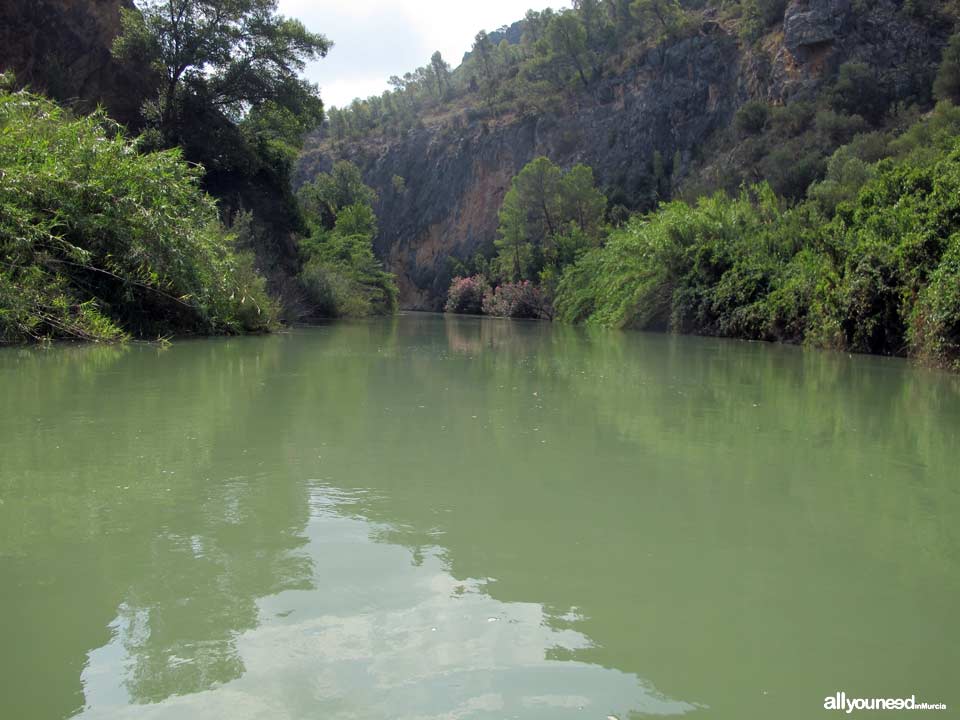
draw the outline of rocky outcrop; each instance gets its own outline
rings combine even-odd
[[[818,46],[824,43],[831,43],[836,40],[851,9],[850,0],[806,0],[791,3],[785,12],[783,28],[784,34],[784,44],[787,50],[796,57],[802,57]]]
[[[890,0],[875,0],[867,10],[857,9],[850,0],[792,0],[785,12],[782,43],[776,48],[765,98],[777,102],[812,98],[844,62],[862,62],[874,68],[882,85],[888,89],[892,97],[908,102],[924,102],[950,31],[950,25],[939,25],[934,19],[911,17],[903,11],[903,4]]]
[[[120,8],[133,8],[133,0],[4,0],[0,5],[0,69],[14,71],[19,85],[29,86],[81,111],[88,111],[100,104],[107,106],[114,118],[126,123],[136,123],[142,101],[149,86],[147,69],[138,73],[120,66],[111,58],[110,47],[120,29]]]

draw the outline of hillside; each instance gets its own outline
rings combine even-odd
[[[586,37],[567,54],[544,39],[541,14],[528,12],[518,44],[516,28],[494,45],[483,33],[462,65],[448,74],[429,65],[396,81],[396,91],[330,113],[329,122],[308,141],[294,180],[303,183],[342,158],[356,163],[378,195],[376,210],[381,222],[375,249],[398,278],[402,307],[439,310],[451,278],[454,259],[466,262],[478,252],[491,256],[497,227],[497,214],[513,176],[532,159],[543,154],[563,168],[582,162],[592,167],[609,201],[613,221],[676,196],[695,198],[721,188],[733,192],[743,183],[768,180],[780,196],[798,198],[826,172],[826,160],[838,147],[860,136],[903,128],[932,106],[931,85],[956,15],[950,5],[880,0],[868,4],[849,0],[796,0],[765,3],[686,2],[682,17],[645,26],[636,12],[616,16],[623,3],[580,3],[576,15]],[[735,122],[740,108],[762,105],[762,121],[757,127]]]

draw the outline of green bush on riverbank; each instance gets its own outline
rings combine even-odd
[[[731,199],[721,193],[692,205],[678,201],[665,204],[655,213],[634,219],[611,235],[603,247],[589,251],[563,274],[556,296],[557,317],[570,322],[804,343],[846,351],[913,356],[929,364],[960,369],[960,146],[957,109],[947,104],[892,144],[885,154],[896,155],[838,181],[838,196],[854,198],[824,210],[815,184],[806,202],[790,207],[763,184]]]
[[[170,334],[247,332],[268,329],[274,322],[276,309],[248,255],[234,251],[232,237],[221,227],[214,202],[198,188],[202,170],[183,161],[178,150],[142,153],[103,112],[76,119],[49,100],[26,92],[12,93],[0,86],[0,341],[12,342],[45,338],[78,338],[92,340],[117,340],[128,336],[153,337]]]
[[[373,240],[377,232],[377,218],[372,205],[377,197],[375,191],[363,183],[359,168],[348,160],[336,163],[330,173],[320,173],[313,181],[300,188],[298,197],[309,228],[309,234],[300,245],[305,262],[298,278],[316,315],[331,317],[356,317],[391,314],[397,310],[398,290],[394,276],[385,270],[373,251]]]
[[[578,245],[565,259],[558,255],[534,277],[559,320],[567,322],[798,343],[845,351],[910,356],[932,365],[960,370],[960,109],[946,101],[898,137],[875,133],[858,136],[831,157],[824,181],[811,183],[805,200],[796,204],[776,194],[766,182],[746,189],[733,199],[722,192],[689,203],[679,200],[662,204],[655,212],[635,216],[619,228],[605,230],[606,238]],[[474,261],[475,284],[507,284],[504,247],[501,254],[493,264]],[[529,232],[517,234],[540,251],[548,242]],[[548,204],[535,202],[524,216],[538,218],[536,210]],[[871,164],[864,157],[883,158]]]

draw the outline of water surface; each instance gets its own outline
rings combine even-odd
[[[397,319],[337,324],[268,337],[176,342],[172,347],[66,347],[0,350],[0,716],[23,720],[59,718],[479,719],[688,717],[735,720],[818,717],[828,694],[917,698],[960,706],[960,380],[896,361],[718,340],[580,330],[535,323],[408,314]]]

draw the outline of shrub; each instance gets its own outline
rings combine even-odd
[[[912,353],[929,364],[960,371],[960,234],[955,234],[951,237],[950,246],[937,269],[932,275],[929,283],[922,291],[909,319],[909,340]]]
[[[942,59],[933,88],[935,97],[940,100],[947,100],[956,105],[960,105],[960,34],[953,35],[943,53]]]
[[[239,332],[267,329],[273,324],[277,311],[249,257],[234,251],[234,238],[221,227],[214,201],[199,189],[200,170],[182,161],[179,151],[141,153],[102,112],[74,119],[51,101],[26,92],[12,93],[0,90],[0,259],[0,339],[7,341],[43,338],[119,339],[129,334],[153,337],[162,334]]]
[[[312,315],[324,317],[359,317],[378,314],[390,314],[396,311],[398,291],[392,274],[384,270],[372,251],[369,234],[340,234],[341,227],[364,212],[343,214],[339,217],[336,230],[316,235],[303,243],[307,258],[299,277],[313,309]],[[366,206],[358,205],[351,208],[366,208]]]
[[[810,185],[822,177],[825,170],[825,161],[816,150],[802,151],[802,146],[792,145],[779,147],[769,154],[760,164],[761,172],[777,194],[792,199],[799,199],[805,196]]]
[[[454,277],[448,292],[448,298],[445,305],[445,312],[464,314],[481,314],[483,310],[483,304],[485,295],[490,292],[490,287],[485,278],[479,275],[467,277]]]
[[[890,101],[889,95],[878,78],[876,72],[866,63],[848,62],[840,66],[837,80],[827,96],[832,108],[837,112],[849,115],[860,115],[869,121],[876,123],[881,119]]]
[[[485,314],[502,317],[521,318],[537,318],[548,319],[552,317],[552,311],[542,292],[528,280],[515,283],[506,283],[496,288],[491,292],[487,292],[483,299],[482,309]]]
[[[769,109],[766,103],[759,101],[750,101],[743,105],[736,113],[734,121],[736,129],[742,136],[755,135],[763,131],[769,116]]]

